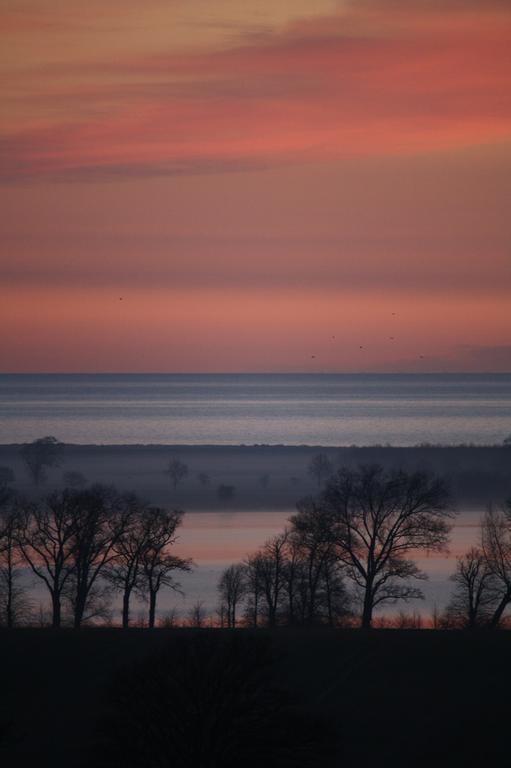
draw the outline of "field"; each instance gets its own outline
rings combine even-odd
[[[271,674],[276,686],[290,692],[295,703],[306,713],[327,722],[335,734],[335,755],[328,763],[337,766],[439,766],[468,765],[478,761],[490,766],[509,765],[508,743],[511,635],[506,632],[467,633],[431,631],[308,631],[284,630],[271,634],[261,629],[255,634],[271,644],[273,661]],[[178,642],[190,643],[213,634],[223,642],[229,642],[230,633],[218,630],[85,630],[81,632],[28,629],[0,633],[0,650],[4,665],[1,690],[3,722],[9,722],[3,765],[29,765],[76,768],[95,765],[91,751],[105,704],[105,695],[114,672],[135,660],[160,653],[163,648],[173,649]],[[251,636],[248,631],[236,630],[237,638]],[[178,700],[169,718],[180,712]],[[270,756],[265,765],[274,765]]]
[[[456,446],[448,447],[426,446],[412,448],[382,447],[329,448],[301,446],[114,446],[94,446],[66,445],[60,465],[48,470],[48,481],[40,490],[63,486],[63,472],[78,471],[90,482],[112,483],[121,489],[136,491],[153,503],[178,505],[187,511],[222,509],[292,509],[297,499],[304,495],[317,492],[317,486],[308,473],[308,467],[313,456],[320,452],[326,453],[334,466],[379,463],[387,467],[428,470],[447,477],[451,485],[455,502],[461,505],[479,507],[484,506],[490,501],[500,501],[511,493],[511,446]],[[0,465],[12,466],[16,475],[16,486],[25,493],[33,493],[34,489],[23,465],[17,445],[1,445],[0,450]],[[188,466],[188,476],[174,490],[165,470],[171,457],[177,457]],[[220,484],[233,485],[234,491],[231,501],[218,499],[217,489]],[[208,474],[209,483],[203,485],[199,478],[200,473]],[[266,475],[268,481],[263,485],[261,478]]]

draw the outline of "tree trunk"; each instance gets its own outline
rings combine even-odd
[[[7,563],[7,587],[6,604],[5,608],[6,612],[6,625],[8,629],[12,628],[14,624],[13,586],[13,570],[12,547],[12,540],[10,540],[8,544]]]
[[[86,598],[81,595],[77,595],[76,600],[74,611],[74,620],[73,624],[75,629],[80,629],[83,620],[83,616],[85,611],[85,606]]]
[[[488,624],[489,628],[496,629],[508,604],[511,602],[511,591],[508,590],[500,602],[495,611]]]
[[[325,567],[325,582],[326,592],[327,606],[328,620],[328,624],[331,628],[334,625],[333,618],[332,601],[330,583],[328,567]]]
[[[150,629],[154,628],[155,624],[155,620],[156,600],[157,594],[155,590],[151,590],[149,594],[149,606],[148,625]]]
[[[362,629],[369,629],[372,627],[373,599],[372,590],[367,586],[365,591],[363,608],[362,619],[361,625]]]
[[[294,596],[294,589],[292,583],[289,592],[288,606],[289,612],[289,618],[288,616],[289,623],[292,627],[295,623]]]
[[[59,629],[61,625],[61,607],[60,594],[52,593],[52,628]]]
[[[122,616],[122,628],[126,630],[129,626],[130,600],[131,590],[130,586],[125,586],[123,597]]]
[[[8,629],[12,629],[14,622],[13,599],[12,578],[12,574],[9,566],[8,585],[7,589],[6,606],[6,625]]]

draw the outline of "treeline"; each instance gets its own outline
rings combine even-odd
[[[287,530],[267,542],[259,551],[225,570],[218,583],[220,624],[227,627],[326,624],[330,626],[356,625],[368,628],[375,625],[418,629],[425,625],[420,615],[399,613],[397,617],[374,620],[374,609],[424,597],[417,583],[427,578],[412,559],[415,554],[446,550],[454,512],[445,481],[420,472],[386,471],[380,466],[362,467],[357,470],[341,469],[327,480],[325,489],[315,497],[301,500]],[[489,508],[480,525],[480,545],[457,559],[452,598],[444,612],[435,611],[430,624],[435,628],[496,628],[502,625],[506,610],[511,603],[511,499],[499,509]]]
[[[188,624],[197,627],[212,625],[233,628],[240,626],[390,626],[419,628],[423,621],[417,613],[410,617],[401,612],[391,620],[374,614],[379,609],[423,598],[420,582],[427,578],[414,561],[420,553],[447,551],[455,511],[446,481],[426,472],[385,469],[378,465],[335,470],[326,454],[314,455],[308,470],[317,485],[317,495],[301,498],[287,528],[258,550],[225,570],[218,584],[219,604],[215,621],[199,601],[190,611]],[[193,567],[191,561],[172,554],[183,512],[150,505],[134,493],[122,493],[110,486],[67,487],[30,501],[9,487],[13,478],[6,472],[0,475],[0,623],[10,627],[27,622],[31,601],[21,573],[27,568],[48,592],[52,627],[107,621],[113,594],[121,595],[122,627],[129,627],[132,597],[147,601],[147,626],[155,627],[157,601],[161,588],[180,590],[176,575]],[[431,623],[436,628],[502,627],[511,598],[511,499],[499,508],[490,508],[481,522],[479,544],[457,559],[452,598],[443,612],[435,611]],[[62,446],[53,438],[45,438],[23,447],[36,484],[44,482],[44,468],[57,462]],[[172,459],[168,469],[176,486],[187,473],[186,465]],[[177,625],[174,613],[165,623]]]
[[[0,599],[1,623],[8,627],[26,623],[31,606],[27,588],[23,585],[22,570],[28,568],[36,579],[46,588],[51,606],[51,627],[58,628],[65,622],[79,629],[84,623],[105,619],[109,613],[109,605],[113,592],[122,596],[122,626],[127,627],[130,621],[130,603],[134,593],[148,603],[147,625],[152,628],[155,624],[157,598],[162,588],[180,589],[175,573],[190,570],[192,562],[173,555],[172,549],[183,512],[149,505],[134,494],[120,493],[113,487],[94,485],[86,489],[67,488],[51,493],[36,501],[28,501],[4,485],[0,489]]]

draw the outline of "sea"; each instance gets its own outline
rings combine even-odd
[[[511,374],[115,374],[0,374],[0,444],[21,443],[52,434],[65,443],[97,444],[267,444],[336,446],[388,444],[406,446],[424,443],[443,444],[499,444],[511,434]]]
[[[197,444],[218,445],[260,444],[337,446],[351,445],[500,444],[511,435],[511,374],[359,374],[203,374],[73,374],[23,375],[3,373],[0,377],[0,444],[21,443],[50,434],[67,443],[92,444]],[[201,602],[208,615],[213,617],[218,600],[216,587],[221,571],[235,559],[240,560],[284,528],[293,510],[251,510],[222,512],[217,510],[186,513],[175,552],[195,559],[193,572],[182,575],[182,592],[165,591],[160,600],[160,618],[175,610],[182,621],[197,602]],[[451,551],[418,561],[430,579],[422,584],[426,600],[404,608],[427,614],[446,605],[452,585],[448,578],[455,566],[455,556],[477,542],[478,521],[484,510],[461,510],[452,534]],[[143,604],[135,607],[134,618],[145,616]],[[37,600],[45,601],[45,593],[36,587]]]

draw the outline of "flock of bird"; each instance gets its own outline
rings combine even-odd
[[[396,337],[392,336],[387,337],[390,341],[394,341]],[[360,350],[364,350],[366,348],[362,345],[358,345]],[[311,358],[312,359],[316,359],[316,355],[312,353]],[[392,316],[396,316],[398,314],[395,312],[391,312]],[[424,355],[419,355],[419,359],[424,359]],[[332,335],[332,340],[336,339],[336,335]],[[123,297],[119,297],[119,301],[123,301]]]
[[[396,337],[394,336],[390,336],[387,338],[391,341],[395,341]],[[363,350],[365,349],[364,345],[359,345],[359,350]],[[317,356],[315,354],[311,354],[311,359],[316,359]],[[418,359],[425,359],[425,356],[421,354],[421,355],[418,356]],[[395,312],[391,312],[392,316],[396,316],[398,314]],[[331,339],[334,340],[336,339],[336,335],[332,335]]]

